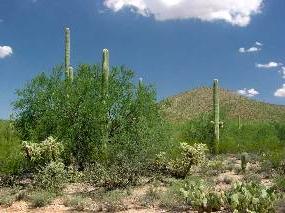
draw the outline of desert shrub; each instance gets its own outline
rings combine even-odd
[[[262,180],[262,176],[258,174],[252,173],[245,173],[243,178],[244,182],[249,183],[255,183],[260,184]]]
[[[30,141],[41,141],[51,135],[55,137],[64,144],[64,158],[66,163],[70,163],[70,159],[74,157],[81,170],[89,163],[106,161],[113,154],[109,152],[115,144],[119,144],[123,149],[128,148],[127,154],[139,151],[143,160],[139,162],[147,164],[150,156],[154,153],[158,153],[166,143],[161,143],[168,139],[163,135],[167,132],[163,130],[165,125],[159,111],[156,101],[154,89],[150,86],[142,84],[138,86],[132,82],[134,75],[132,71],[124,67],[116,67],[111,70],[109,78],[109,93],[107,97],[102,97],[102,73],[101,66],[94,65],[81,65],[75,70],[73,82],[65,81],[64,76],[64,67],[56,67],[51,75],[41,74],[28,83],[23,89],[18,91],[18,99],[15,103],[15,123],[22,139]],[[129,159],[134,155],[129,154]]]
[[[275,202],[278,198],[278,196],[275,191],[271,188],[267,188],[264,186],[260,184],[256,183],[246,183],[236,182],[230,191],[226,192],[227,202],[231,211],[246,212],[251,212],[268,213],[275,212],[275,210],[274,206]]]
[[[103,204],[104,202],[104,208],[105,208],[107,212],[114,212],[123,211],[127,210],[127,206],[124,204],[123,199],[125,196],[126,198],[126,191],[118,190],[118,189],[116,190],[108,191],[102,195],[100,199]]]
[[[183,181],[179,181],[175,180],[177,181],[172,182],[165,192],[162,192],[160,196],[160,206],[164,208],[167,208],[173,210],[183,210],[187,208],[186,205],[187,205],[184,198],[181,193],[181,190],[179,190],[183,187],[184,183],[184,179]]]
[[[274,189],[275,188],[280,191],[283,192],[285,192],[285,175],[279,175],[275,177],[273,181],[274,185]]]
[[[180,145],[179,150],[181,154],[179,155],[174,159],[170,159],[169,155],[165,152],[162,152],[159,154],[157,156],[156,164],[159,170],[169,173],[170,173],[175,176],[181,178],[185,178],[189,172],[192,166],[196,165],[200,165],[206,162],[206,153],[208,150],[205,144],[195,144],[192,146],[186,143],[180,143]]]
[[[43,168],[36,174],[35,179],[35,186],[46,191],[57,192],[57,193],[61,191],[67,181],[67,172],[66,172],[64,164],[61,162],[56,162],[52,161]]]
[[[198,210],[200,212],[209,212],[221,210],[221,209],[224,204],[224,198],[223,194],[214,191],[214,189],[209,186],[205,181],[199,180],[188,180],[180,190],[187,204],[191,205],[191,206],[194,210]]]
[[[147,190],[144,196],[142,197],[141,197],[140,201],[141,205],[145,206],[149,206],[154,204],[154,203],[160,199],[161,192],[158,188],[154,186],[150,186]]]
[[[27,158],[31,164],[35,167],[42,167],[49,163],[53,161],[59,161],[63,149],[62,144],[52,137],[51,136],[39,143],[30,142],[24,141],[23,144],[23,148]]]
[[[139,177],[143,172],[143,167],[139,160],[135,161],[134,158],[129,159],[121,153],[117,153],[112,159],[113,160],[102,163],[97,163],[91,164],[86,168],[84,172],[85,180],[97,186],[104,187],[109,190],[117,188],[121,188],[130,185],[136,185]]]
[[[53,199],[54,199],[56,195],[48,191],[34,191],[28,196],[28,200],[31,202],[31,206],[35,208],[39,207],[43,207],[51,203]]]
[[[63,202],[64,205],[68,207],[72,207],[74,210],[81,211],[85,211],[83,210],[91,206],[91,200],[87,198],[85,198],[79,195],[78,195],[74,197],[65,197],[64,201]]]
[[[20,173],[24,170],[26,162],[23,154],[21,151],[22,147],[21,146],[21,142],[16,131],[15,130],[11,121],[1,121],[0,119],[0,176],[3,175],[16,175]]]
[[[264,170],[274,168],[272,169],[282,170],[285,163],[285,147],[277,150],[271,151],[270,151],[263,153],[262,158],[262,165],[261,165]]]
[[[10,195],[6,194],[7,195],[2,195],[0,198],[0,206],[9,207],[13,204],[15,200],[15,196],[14,195]]]

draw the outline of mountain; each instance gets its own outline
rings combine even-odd
[[[285,121],[285,105],[278,105],[270,104],[250,99],[246,97],[240,95],[235,92],[223,89],[219,89],[220,93],[220,105],[221,111],[225,112],[225,115],[230,119],[237,119],[239,115],[243,120],[250,121]],[[179,122],[187,121],[199,116],[203,113],[208,113],[212,111],[212,99],[213,95],[212,92],[212,88],[202,87],[196,89],[173,96],[167,98],[160,103],[162,109],[166,116],[170,121]]]

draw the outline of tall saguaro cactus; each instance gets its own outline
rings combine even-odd
[[[102,101],[104,113],[103,125],[102,129],[102,133],[103,149],[106,151],[108,140],[109,135],[108,134],[108,127],[109,123],[108,118],[107,100],[109,91],[109,75],[110,71],[109,64],[109,51],[106,49],[103,50],[102,65]]]
[[[70,76],[69,75],[70,59],[70,30],[69,28],[65,28],[65,67],[66,77]]]
[[[219,99],[219,95],[218,80],[216,79],[214,79],[213,88],[213,99],[214,115],[214,131],[215,139],[218,143],[219,141],[219,130],[220,120],[220,116]]]
[[[214,79],[213,86],[213,107],[214,117],[214,121],[211,122],[214,124],[214,139],[213,143],[212,152],[215,154],[217,151],[218,146],[220,138],[220,127],[223,127],[223,122],[220,122],[220,115],[219,96],[219,92],[218,79]]]
[[[73,79],[73,68],[71,67],[70,58],[70,48],[71,50],[70,45],[71,47],[70,42],[70,30],[69,28],[65,28],[65,73],[66,79],[68,79],[72,81]]]
[[[110,70],[109,65],[109,51],[107,49],[103,49],[102,67],[102,96],[103,98],[107,96],[108,96],[109,79],[109,74]]]

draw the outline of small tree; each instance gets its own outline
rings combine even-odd
[[[95,65],[81,65],[75,70],[73,81],[66,81],[64,75],[65,68],[60,66],[55,68],[51,74],[49,75],[43,73],[37,76],[22,89],[17,92],[18,98],[14,105],[16,111],[15,116],[15,125],[19,132],[22,139],[35,142],[42,141],[48,137],[53,136],[63,143],[65,152],[65,160],[68,161],[73,157],[82,169],[84,164],[96,161],[97,162],[103,159],[102,150],[102,146],[103,142],[108,143],[107,158],[104,162],[111,161],[116,157],[116,153],[123,153],[126,158],[133,159],[135,158],[144,164],[161,148],[164,140],[164,123],[160,115],[159,109],[156,102],[154,89],[150,86],[144,85],[139,86],[133,83],[134,72],[124,67],[114,67],[110,72],[108,83],[108,95],[103,103],[101,97],[102,91],[102,67]],[[107,114],[108,124],[107,133],[101,129],[105,127],[106,114]],[[105,134],[109,134],[106,142]]]

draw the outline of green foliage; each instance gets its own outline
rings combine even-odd
[[[63,148],[62,144],[52,137],[49,137],[43,141],[39,143],[30,142],[24,141],[23,144],[23,148],[27,158],[33,166],[38,167],[42,167],[53,161],[58,161],[60,160],[60,156],[63,150]]]
[[[35,185],[41,189],[48,191],[57,193],[61,191],[67,181],[67,173],[63,164],[64,163],[51,161],[50,163],[46,165],[43,169],[36,174],[35,179]]]
[[[7,175],[18,174],[22,172],[25,166],[25,160],[21,150],[22,149],[21,142],[16,131],[15,130],[13,126],[13,123],[9,121],[1,121],[0,119],[0,176],[3,175]]]
[[[48,191],[33,191],[28,197],[29,201],[31,202],[31,206],[35,208],[42,207],[46,206],[46,205],[50,204],[55,197],[56,196],[55,194]]]
[[[200,212],[209,212],[221,210],[222,207],[224,203],[224,198],[223,194],[218,193],[213,190],[205,181],[197,179],[198,180],[186,180],[186,182],[182,188],[180,190],[187,204],[191,205],[191,206],[194,210],[198,210]]]
[[[284,193],[285,191],[285,175],[279,175],[275,177],[273,182],[274,184],[274,188],[275,188],[280,191]]]
[[[105,204],[104,207],[104,209],[105,207],[107,212],[116,212],[125,211],[127,210],[127,206],[125,205],[123,200],[126,195],[126,191],[118,190],[118,189],[116,190],[108,191],[105,193],[101,195],[100,200]]]
[[[165,152],[161,152],[161,153],[157,155],[156,165],[160,170],[165,172],[170,173],[175,176],[181,178],[185,178],[189,172],[192,166],[196,165],[200,165],[206,162],[206,153],[208,150],[205,144],[195,144],[192,146],[186,143],[180,143],[179,151],[180,155],[178,155],[175,159],[171,159],[167,153]]]
[[[271,150],[267,152],[263,153],[262,158],[262,163],[261,165],[264,170],[267,170],[272,168],[274,169],[281,170],[279,171],[285,173],[285,152],[285,147],[280,147],[280,149],[276,150]]]
[[[11,195],[2,195],[0,198],[0,206],[9,207],[13,204],[15,200],[15,196]]]
[[[274,123],[248,122],[244,122],[241,128],[239,130],[237,127],[236,121],[230,120],[226,120],[224,127],[220,131],[220,141],[218,149],[220,153],[236,153],[234,154],[245,152],[260,154],[263,153],[281,153],[272,157],[272,159],[276,158],[284,152],[284,145],[285,145],[283,137],[283,123]],[[211,114],[205,114],[201,116],[182,125],[176,125],[177,130],[176,138],[180,141],[186,141],[191,144],[196,143],[204,143],[208,144],[211,150],[213,138],[213,125],[208,123],[211,121]],[[221,113],[221,119],[225,120],[226,113],[224,109]]]
[[[257,183],[244,183],[239,182],[235,183],[231,190],[226,193],[227,200],[229,207],[231,211],[240,212],[249,212],[268,213],[275,212],[274,204],[275,202],[278,198],[278,196],[273,189],[269,189],[264,186]]]
[[[84,209],[88,208],[91,204],[91,200],[83,197],[79,195],[78,195],[74,197],[66,197],[63,202],[65,206],[70,207],[71,207],[75,210],[80,211],[84,211]]]
[[[129,185],[136,185],[137,182],[139,177],[142,172],[140,169],[142,167],[136,167],[140,164],[132,165],[131,162],[127,162],[127,159],[122,159],[122,161],[119,161],[114,164],[109,164],[108,166],[96,163],[96,164],[91,165],[86,169],[85,174],[85,179],[89,182],[97,186],[103,187],[107,189],[108,190],[125,187]]]
[[[100,163],[108,160],[112,162],[115,148],[121,148],[115,152],[123,150],[126,158],[133,159],[131,158],[141,159],[140,163],[149,164],[151,156],[156,156],[152,153],[157,153],[168,143],[163,143],[166,139],[164,130],[165,125],[161,117],[155,98],[155,93],[152,87],[143,85],[141,88],[133,84],[133,72],[123,67],[116,67],[110,70],[108,96],[103,104],[101,95],[102,87],[102,69],[100,66],[80,65],[76,70],[74,74],[74,78],[72,82],[64,80],[64,68],[60,67],[56,68],[51,75],[41,74],[28,83],[24,89],[18,91],[18,99],[14,105],[16,110],[15,119],[16,127],[19,131],[21,138],[30,141],[41,141],[52,135],[64,144],[64,159],[68,164],[73,157],[81,170],[87,164],[95,161]],[[102,149],[102,145],[104,140],[104,122],[106,113],[105,108],[107,109],[108,121],[107,132],[108,136],[107,147],[107,156]]]

